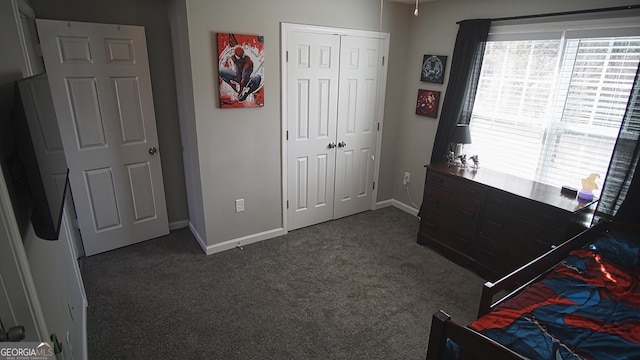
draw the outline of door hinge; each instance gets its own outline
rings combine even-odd
[[[286,208],[289,209],[289,200],[287,200],[286,203]]]
[[[286,51],[285,60],[287,63],[289,60],[289,53],[290,52]]]
[[[382,59],[382,66],[386,65],[385,64],[385,56],[383,56]]]
[[[377,125],[377,130],[379,133],[380,129],[380,122],[378,122]]]
[[[375,186],[376,184],[374,181],[373,184],[372,190],[375,190]]]
[[[288,142],[289,138],[289,131],[286,131],[286,139]]]

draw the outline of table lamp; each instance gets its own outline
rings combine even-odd
[[[455,151],[454,155],[456,159],[457,158],[462,155],[464,144],[471,144],[471,137],[469,127],[470,126],[462,124],[458,124],[454,130],[453,135],[450,142],[455,144]]]

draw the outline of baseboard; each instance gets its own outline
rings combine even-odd
[[[286,234],[283,228],[279,228],[238,238],[211,245],[206,245],[206,242],[189,221],[188,226],[194,236],[205,253],[205,254],[210,255],[235,248],[240,247]],[[375,210],[376,209],[392,206],[414,216],[418,215],[419,210],[394,199],[376,202]],[[175,222],[174,224],[182,224],[182,222]]]
[[[414,216],[417,216],[420,210],[405,204],[399,201],[394,199],[390,199],[390,200],[381,201],[376,203],[376,209],[381,208],[392,206],[396,208]]]
[[[390,199],[388,200],[381,201],[376,203],[375,206],[374,210],[383,208],[393,206],[393,202],[396,200]]]
[[[414,216],[417,216],[419,212],[419,209],[412,207],[394,199],[392,205],[397,208],[406,212]]]
[[[171,222],[167,225],[169,225],[169,229],[170,231],[180,229],[187,227],[189,227],[189,220],[187,219],[179,221]]]
[[[284,228],[279,228],[238,238],[207,246],[205,240],[196,232],[194,228],[190,223],[189,227],[201,247],[207,256],[224,251],[251,244],[276,237],[284,234]]]
[[[191,222],[189,222],[189,229],[196,239],[198,243],[204,252],[207,253],[207,247],[206,242],[195,228]]]

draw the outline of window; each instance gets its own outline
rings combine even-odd
[[[606,174],[612,151],[618,135],[640,58],[640,29],[637,25],[625,28],[617,21],[617,26],[625,29],[613,29],[582,22],[583,30],[561,28],[562,24],[546,26],[544,31],[513,32],[513,27],[491,36],[486,48],[470,126],[473,142],[465,151],[470,155],[479,154],[482,167],[493,168],[518,176],[557,186],[567,185],[579,187],[581,179],[595,172],[601,176],[600,186]]]

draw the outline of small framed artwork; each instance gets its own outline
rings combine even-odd
[[[430,117],[437,118],[439,105],[440,91],[433,91],[429,90],[419,89],[418,94],[416,108],[416,114],[418,115]]]
[[[422,64],[421,75],[421,81],[424,82],[437,83],[442,84],[443,82],[447,58],[446,56],[432,55],[424,55]]]
[[[264,107],[264,36],[226,33],[217,33],[218,64],[218,75],[220,108],[241,108]]]

